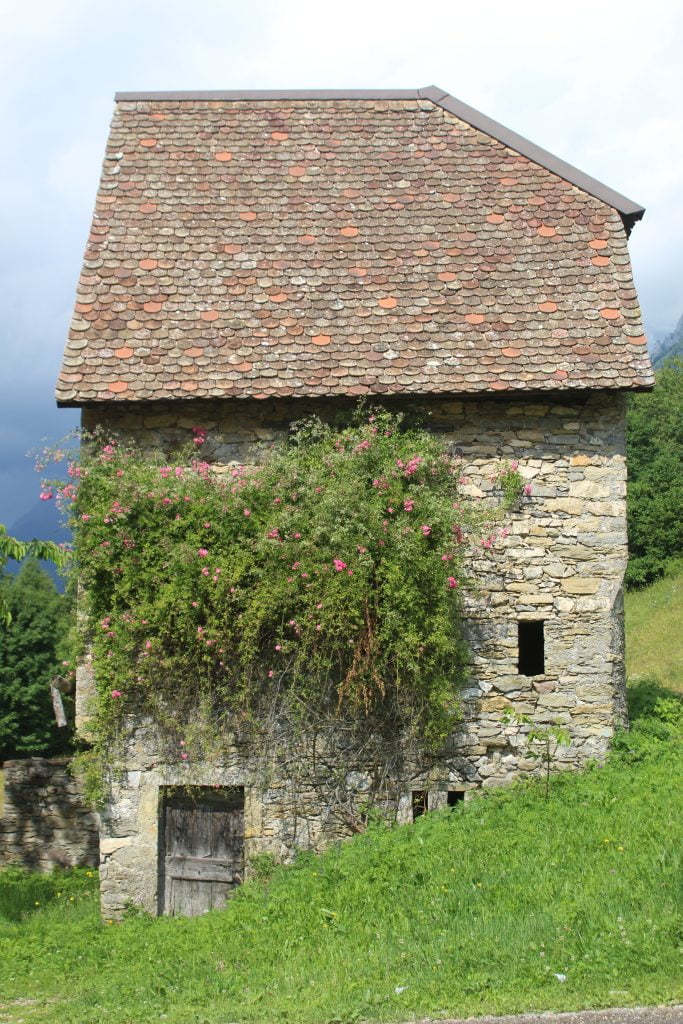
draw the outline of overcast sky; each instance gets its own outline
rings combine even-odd
[[[75,411],[55,409],[53,392],[93,205],[116,90],[288,88],[414,88],[435,84],[645,206],[645,219],[634,227],[630,247],[646,328],[650,336],[670,331],[683,311],[683,6],[679,0],[572,0],[567,4],[533,0],[421,3],[412,0],[314,0],[153,0],[0,0],[0,302],[0,522],[13,523],[34,501],[39,487],[24,453],[46,436],[55,441],[77,423]]]

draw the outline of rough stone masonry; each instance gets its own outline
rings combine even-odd
[[[77,780],[70,774],[68,758],[33,758],[5,761],[0,770],[0,865],[11,865],[39,871],[49,871],[56,867],[98,866],[99,821],[97,813],[87,804]]]
[[[626,560],[625,507],[624,396],[606,391],[537,398],[428,398],[420,401],[433,430],[463,457],[470,492],[486,496],[492,472],[504,460],[517,460],[532,492],[509,517],[510,534],[492,550],[475,555],[472,567],[479,586],[466,597],[465,626],[471,652],[471,675],[463,695],[465,716],[440,759],[411,765],[410,775],[393,780],[386,793],[386,809],[400,821],[411,820],[417,792],[431,810],[479,788],[499,785],[539,768],[529,754],[523,727],[503,724],[502,713],[510,705],[540,725],[560,724],[570,732],[571,744],[557,749],[557,766],[571,768],[604,757],[615,729],[625,718],[622,618],[622,586]],[[320,790],[292,777],[290,766],[271,764],[266,778],[250,751],[235,741],[217,761],[189,764],[170,760],[148,723],[139,722],[125,753],[125,770],[113,778],[111,799],[102,816],[101,861],[103,913],[114,917],[131,901],[154,913],[159,911],[159,826],[162,795],[177,786],[235,787],[244,789],[244,850],[247,872],[252,855],[267,852],[286,862],[301,847],[318,849],[350,831],[348,822],[320,799]],[[99,406],[83,410],[84,427],[103,425],[145,445],[162,449],[187,436],[191,427],[199,423],[210,431],[206,454],[218,467],[257,463],[265,447],[287,434],[290,422],[310,412],[333,416],[335,402],[290,399],[268,401],[228,400]],[[519,622],[543,623],[543,672],[520,672]],[[367,765],[338,765],[349,789],[361,794],[370,783]],[[92,678],[87,664],[79,672],[79,718],[84,725]],[[410,399],[392,401],[399,408]]]

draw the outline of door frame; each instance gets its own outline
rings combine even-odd
[[[177,785],[170,784],[158,786],[157,857],[157,916],[166,916],[165,908],[167,893],[166,862],[166,811],[169,801],[175,797],[184,797],[197,803],[213,803],[226,805],[226,809],[241,807],[243,814],[245,807],[245,787],[238,785]],[[243,861],[244,859],[244,841],[243,843]],[[242,864],[242,875],[245,868]]]

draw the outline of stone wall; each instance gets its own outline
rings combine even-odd
[[[539,769],[529,754],[524,727],[503,724],[502,713],[509,704],[541,725],[561,724],[571,733],[571,744],[557,751],[558,766],[570,768],[604,756],[616,726],[624,719],[622,582],[626,564],[624,397],[616,393],[594,393],[530,399],[429,399],[421,402],[433,429],[463,456],[471,493],[486,495],[493,471],[501,460],[517,460],[532,492],[509,518],[509,535],[493,548],[475,553],[472,568],[480,587],[465,600],[465,627],[471,650],[471,678],[464,693],[465,717],[439,760],[428,765],[407,761],[401,776],[385,782],[383,802],[399,821],[411,819],[411,792],[427,791],[429,808],[446,805],[449,790],[467,794],[478,787],[498,785]],[[268,773],[254,763],[252,752],[235,742],[218,761],[188,764],[168,757],[152,732],[140,722],[129,748],[126,772],[112,781],[112,797],[103,818],[101,879],[104,911],[112,916],[131,900],[154,912],[157,908],[160,801],[164,786],[242,786],[245,791],[245,857],[264,851],[286,861],[299,846],[318,848],[353,828],[308,779],[298,779],[291,765],[272,764]],[[113,405],[84,410],[84,425],[90,429],[100,422],[156,448],[187,439],[192,425],[207,427],[210,439],[202,455],[220,465],[257,463],[264,448],[286,434],[290,421],[312,411],[330,417],[331,403],[304,401],[219,401]],[[543,673],[523,675],[518,668],[518,622],[543,622],[545,663]],[[373,765],[351,764],[345,766],[347,793],[359,797],[372,785]],[[80,724],[90,684],[88,666],[80,668]],[[342,402],[333,407],[343,415],[349,409]]]
[[[86,804],[79,785],[69,772],[67,759],[45,759],[36,757],[23,760],[6,761],[0,770],[0,866],[14,865],[41,871],[48,871],[55,867],[98,866],[99,816]]]

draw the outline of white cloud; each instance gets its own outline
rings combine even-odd
[[[346,0],[342,5],[310,0],[193,0],[118,0],[113,5],[91,0],[0,0],[0,132],[4,142],[0,176],[0,214],[5,250],[0,265],[3,306],[3,356],[15,353],[0,386],[23,380],[25,388],[44,390],[45,418],[52,421],[52,384],[45,384],[45,368],[57,364],[77,277],[115,90],[308,87],[415,87],[436,84],[646,206],[646,219],[635,227],[630,248],[646,323],[659,331],[670,328],[683,310],[683,121],[679,107],[683,88],[683,7],[678,0],[574,0],[566,5],[542,0],[487,0],[477,5],[454,1],[429,6],[412,0]],[[12,394],[0,397],[0,420]]]

